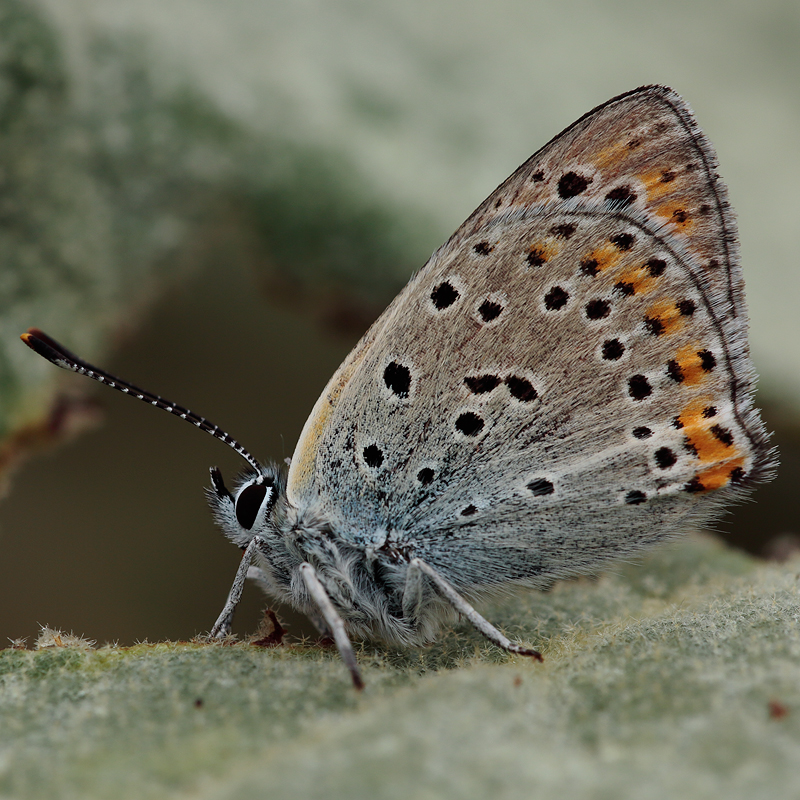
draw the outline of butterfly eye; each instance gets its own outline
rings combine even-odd
[[[236,498],[235,508],[237,520],[242,527],[247,530],[251,529],[266,498],[271,499],[273,492],[272,486],[264,483],[252,483],[242,489]]]

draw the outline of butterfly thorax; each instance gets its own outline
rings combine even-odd
[[[255,539],[259,539],[255,562],[248,574],[271,598],[288,604],[307,616],[325,633],[325,624],[299,573],[302,564],[312,566],[351,635],[361,638],[374,638],[400,645],[423,644],[432,640],[440,626],[454,618],[453,610],[426,583],[409,580],[409,563],[415,550],[403,536],[380,529],[355,537],[337,528],[314,503],[291,505],[286,496],[284,476],[276,467],[263,467],[261,474],[249,473],[241,477],[232,492],[227,492],[218,475],[213,478],[214,488],[207,493],[212,511],[225,536],[244,550]],[[255,487],[266,486],[259,508],[247,508]]]

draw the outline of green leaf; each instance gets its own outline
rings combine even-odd
[[[644,562],[598,579],[561,583],[550,592],[522,594],[485,610],[509,634],[538,645],[545,655],[544,664],[504,655],[465,627],[446,632],[429,648],[399,652],[369,643],[359,649],[368,688],[356,694],[335,651],[303,643],[273,648],[170,643],[87,650],[76,646],[0,651],[0,795],[14,797],[101,797],[302,798],[512,797],[715,798],[792,797],[800,790],[800,603],[796,565],[761,565],[709,538],[688,537],[655,553]]]

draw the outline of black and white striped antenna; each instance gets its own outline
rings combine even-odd
[[[56,366],[84,375],[112,388],[164,410],[190,423],[231,447],[261,474],[263,469],[257,460],[239,443],[213,423],[183,407],[116,377],[92,365],[75,355],[39,329],[32,328],[20,336],[21,340],[38,354]]]

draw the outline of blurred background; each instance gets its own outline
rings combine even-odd
[[[104,641],[185,639],[210,628],[225,599],[240,555],[214,528],[203,497],[209,466],[218,465],[229,480],[243,465],[236,453],[169,416],[49,366],[18,342],[21,331],[38,326],[89,360],[212,419],[264,461],[290,457],[303,422],[329,377],[365,329],[412,274],[488,193],[539,147],[589,109],[639,84],[666,83],[684,95],[715,146],[739,221],[751,319],[752,356],[762,377],[758,399],[781,453],[780,477],[716,525],[721,536],[761,557],[778,557],[800,532],[796,491],[800,462],[800,272],[796,264],[800,243],[800,6],[792,0],[651,3],[638,0],[493,0],[305,0],[301,2],[184,0],[0,0],[0,465],[6,493],[0,508],[0,640],[35,637],[41,623]],[[237,633],[253,631],[265,599],[251,587],[236,618]],[[311,633],[306,623],[280,609],[293,634]]]

